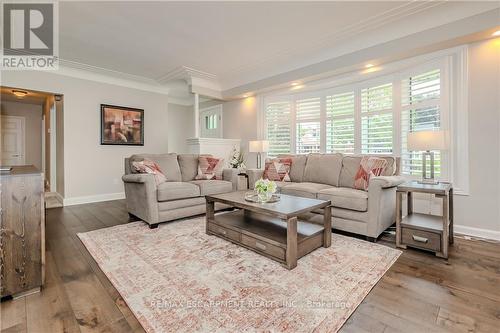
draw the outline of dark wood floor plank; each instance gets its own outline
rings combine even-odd
[[[75,333],[80,332],[80,330],[73,312],[67,295],[64,288],[62,280],[55,268],[55,264],[51,252],[47,250],[46,257],[47,266],[46,273],[46,282],[42,292],[26,297],[26,313],[28,332],[60,332]]]
[[[0,324],[1,332],[27,332],[26,317],[26,302],[24,297],[18,299],[2,302],[0,312],[0,317],[1,321]]]
[[[408,249],[389,270],[360,305],[342,328],[340,332],[406,332],[499,332],[500,308],[500,243],[457,238],[450,250],[449,261],[437,258],[428,252]],[[122,298],[78,238],[77,233],[89,231],[129,222],[124,199],[47,210],[46,224],[47,250],[47,284],[40,294],[1,303],[2,333],[11,332],[43,333],[48,332],[145,332]],[[378,243],[395,248],[394,236],[387,234]]]

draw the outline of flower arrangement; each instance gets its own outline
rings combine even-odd
[[[256,182],[254,187],[260,201],[265,202],[271,199],[272,195],[277,191],[277,186],[275,182],[267,179],[262,179],[262,178],[257,181]]]
[[[231,167],[231,168],[238,169],[243,169],[247,166],[245,166],[245,161],[244,156],[242,152],[235,148],[234,147],[231,156],[231,158],[229,163]]]

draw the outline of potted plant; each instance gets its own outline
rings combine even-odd
[[[272,196],[277,190],[277,186],[275,182],[267,179],[260,179],[256,182],[254,187],[260,202],[265,202],[269,201],[272,197]]]
[[[245,163],[245,161],[243,153],[235,148],[234,147],[232,154],[231,153],[231,158],[229,162],[230,167],[234,169],[243,170],[246,168]]]

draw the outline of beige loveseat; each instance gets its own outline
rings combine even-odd
[[[362,155],[322,154],[310,154],[305,155],[279,156],[283,157],[292,157],[292,163],[290,173],[291,182],[278,182],[281,193],[290,195],[328,200],[332,202],[332,228],[366,236],[370,240],[375,240],[381,233],[395,222],[396,186],[405,181],[399,174],[399,159],[391,156],[379,156],[387,160],[387,166],[382,176],[371,178],[368,191],[354,189],[354,179],[360,165]],[[263,176],[263,170],[247,170],[250,187]],[[320,211],[317,215],[309,218],[321,220]]]
[[[198,155],[168,153],[170,154],[147,154],[135,155],[125,159],[125,174],[122,178],[124,183],[127,209],[129,214],[148,223],[151,229],[157,227],[159,223],[205,213],[206,207],[204,196],[214,194],[230,192],[236,189],[237,179],[237,169],[226,169],[223,173],[223,180],[195,180],[198,170]],[[130,163],[134,161],[142,161],[145,157],[157,163],[166,176],[167,181],[156,185],[154,175],[134,173]],[[223,205],[215,205],[216,211],[228,207]]]

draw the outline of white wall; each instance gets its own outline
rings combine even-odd
[[[102,200],[122,197],[124,189],[121,179],[123,172],[123,161],[124,157],[137,153],[145,152],[156,153],[168,151],[168,129],[167,124],[168,100],[167,96],[162,94],[67,76],[57,74],[53,72],[15,71],[3,71],[2,76],[2,85],[61,94],[64,94],[64,189],[65,203],[75,203],[93,200]],[[136,147],[128,146],[100,146],[100,103],[140,108],[144,109],[145,125],[145,145]]]
[[[481,233],[481,230],[475,230],[469,228],[477,228],[496,232],[496,237],[500,238],[500,162],[499,158],[500,146],[500,100],[500,38],[470,44],[469,49],[469,156],[470,178],[470,196],[455,196],[455,206],[456,224],[464,227],[456,230],[471,233]]]
[[[168,131],[168,152],[183,153],[188,153],[187,138],[194,138],[194,115],[193,106],[185,106],[170,103],[168,106],[168,122],[173,126],[169,126]]]
[[[33,165],[41,171],[42,171],[42,114],[43,110],[42,105],[29,104],[25,103],[9,101],[1,101],[1,114],[5,115],[23,117],[25,118],[25,164],[29,165]]]
[[[244,99],[230,101],[223,103],[223,138],[232,139],[241,139],[241,150],[245,156],[245,161],[247,168],[256,168],[256,153],[248,153],[248,142],[257,139],[257,118],[256,97],[249,97]]]
[[[469,144],[470,190],[468,196],[455,195],[455,231],[467,234],[489,238],[500,239],[500,89],[500,38],[469,44]],[[224,138],[242,138],[242,149],[247,152],[248,146],[247,141],[257,138],[257,112],[254,98],[249,98],[224,103]],[[255,167],[255,157],[252,153],[248,162],[249,167]],[[434,204],[427,204],[428,209],[434,212],[441,210]]]

